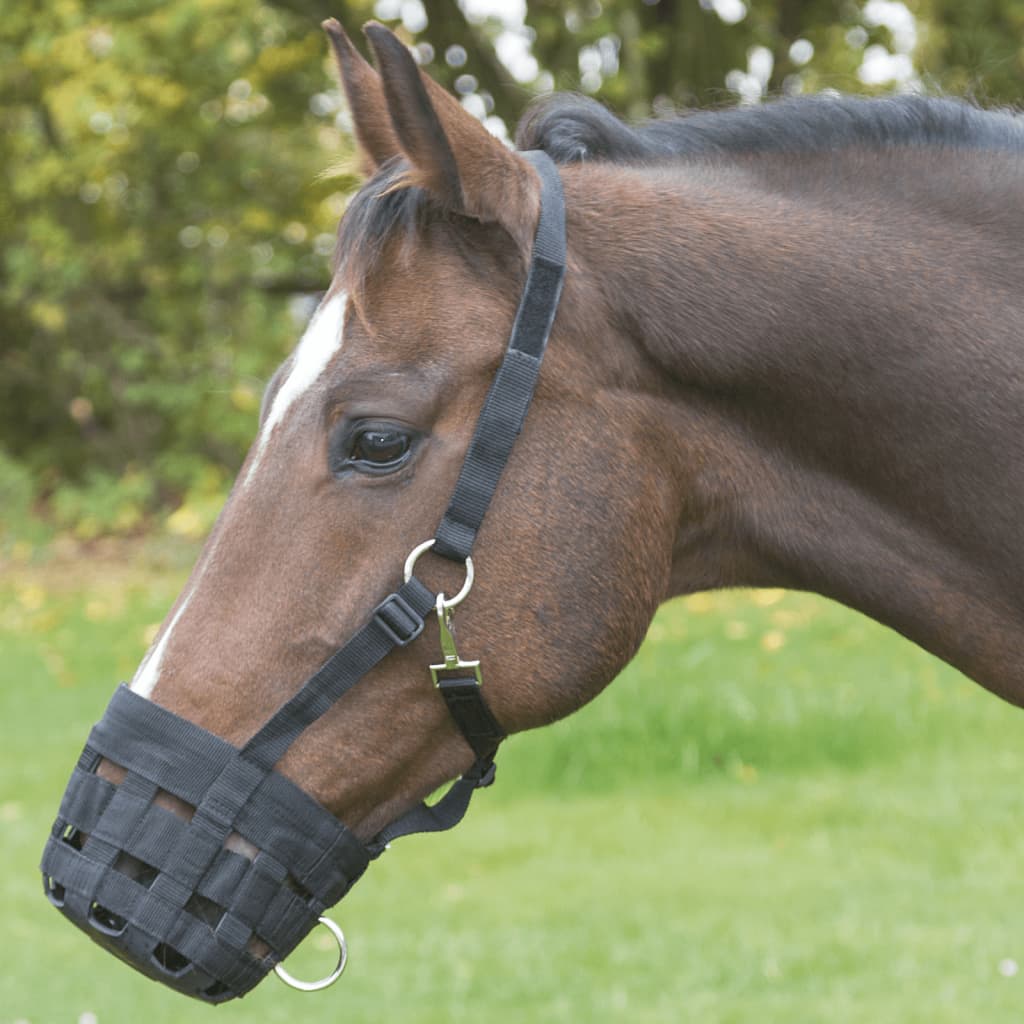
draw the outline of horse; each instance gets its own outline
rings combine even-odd
[[[547,725],[595,698],[635,654],[659,604],[675,596],[724,587],[780,587],[821,593],[891,627],[1006,700],[1024,706],[1024,553],[1016,535],[1024,476],[1024,118],[939,97],[806,97],[625,125],[591,98],[553,95],[532,106],[517,129],[515,150],[504,145],[418,68],[404,44],[378,23],[365,27],[377,66],[365,61],[336,21],[325,22],[368,179],[342,216],[332,280],[299,344],[266,386],[256,438],[191,575],[129,686],[133,695],[242,750],[398,585],[411,551],[437,605],[442,664],[457,663],[451,594],[473,585],[458,611],[458,646],[482,665],[484,711],[502,735]],[[439,655],[437,633],[427,630],[403,641],[315,719],[280,756],[275,768],[368,845],[433,791],[481,763],[468,731],[425,674]],[[535,151],[553,161],[564,202],[565,273],[536,390],[480,526],[473,561],[440,556],[429,544],[462,471],[535,265],[535,238],[546,203]],[[92,769],[114,793],[126,770],[107,756]],[[153,799],[181,819],[193,814],[188,801],[162,788]],[[250,860],[260,851],[239,829],[223,842]]]

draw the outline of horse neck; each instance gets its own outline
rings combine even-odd
[[[634,170],[598,165],[569,176],[570,235],[575,251],[590,253],[610,320],[622,325],[632,344],[673,383],[673,430],[692,474],[682,504],[672,592],[727,585],[776,585],[816,591],[850,605],[895,628],[1010,700],[1024,704],[1024,676],[1017,663],[1024,630],[1024,570],[1016,525],[1024,498],[1024,393],[1020,353],[1024,330],[1024,280],[1015,240],[1024,203],[992,186],[991,155],[960,154],[945,177],[933,154],[920,151],[853,156],[837,170],[833,154],[804,161],[779,156],[741,166]]]

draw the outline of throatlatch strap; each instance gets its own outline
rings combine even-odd
[[[542,359],[558,307],[565,270],[566,251],[564,198],[558,170],[551,158],[539,150],[522,153],[535,166],[542,183],[541,209],[527,280],[518,308],[507,352],[487,395],[454,492],[435,535],[433,553],[461,563],[468,557],[501,475],[527,414],[535,389]]]

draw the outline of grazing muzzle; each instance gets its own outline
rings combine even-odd
[[[544,153],[526,153],[541,179],[541,211],[528,275],[505,356],[482,408],[453,496],[433,539],[415,548],[405,565],[405,583],[374,609],[368,621],[239,749],[185,719],[121,686],[93,731],[73,773],[41,860],[45,891],[51,902],[94,940],[143,973],[187,995],[215,1004],[245,994],[284,958],[346,892],[391,840],[410,833],[446,830],[462,819],[474,791],[494,780],[494,754],[505,735],[482,696],[479,663],[458,658],[451,627],[452,611],[472,587],[472,545],[528,411],[558,304],[565,267],[564,205],[557,168]],[[439,694],[477,760],[433,806],[418,804],[365,845],[326,809],[273,768],[295,740],[390,652],[415,640],[436,611],[444,662],[429,667]],[[453,599],[434,593],[413,575],[416,559],[426,550],[466,565],[466,583]],[[189,819],[160,805],[161,793],[194,809]],[[126,772],[118,784],[96,773],[104,759]]]
[[[145,974],[185,994],[215,1003],[245,994],[311,930],[324,910],[338,901],[365,870],[373,853],[330,813],[281,774],[257,764],[227,742],[122,686],[116,691],[102,719],[97,723],[75,768],[41,861],[48,899],[94,940]],[[153,802],[162,790],[195,808],[190,821]],[[103,757],[127,771],[117,786],[95,772]],[[258,851],[251,857],[228,848],[228,837],[236,833]]]

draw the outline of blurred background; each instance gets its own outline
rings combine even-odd
[[[82,540],[165,528],[196,537],[206,530],[252,436],[262,387],[300,333],[310,296],[325,288],[336,223],[357,183],[347,120],[319,22],[336,14],[358,41],[360,24],[373,16],[397,28],[427,68],[498,134],[509,134],[532,97],[553,89],[593,93],[625,117],[638,118],[698,105],[759,102],[764,96],[827,89],[875,93],[898,89],[945,89],[995,104],[1019,100],[1024,66],[1024,6],[1017,0],[922,0],[909,6],[890,0],[589,0],[577,3],[506,0],[379,0],[375,2],[196,0],[63,0],[45,7],[8,0],[0,26],[0,215],[3,242],[0,305],[0,544],[38,537],[44,528]]]
[[[359,181],[346,116],[318,22],[337,15],[352,35],[372,16],[396,28],[429,71],[502,138],[535,96],[553,89],[589,92],[629,119],[805,92],[949,91],[988,104],[1019,104],[1024,90],[1024,4],[1018,0],[590,0],[573,4],[508,0],[280,0],[57,0],[44,6],[6,0],[0,20],[0,839],[6,870],[0,877],[0,1023],[206,1020],[211,1011],[158,988],[89,946],[42,899],[36,863],[68,774],[88,729],[118,679],[129,678],[184,579],[253,436],[263,386],[295,341],[328,275],[337,222]],[[1018,1021],[1024,1004],[1020,714],[883,628],[810,595],[762,592],[694,596],[663,608],[639,657],[602,698],[562,724],[509,742],[496,785],[455,833],[400,842],[346,900],[339,915],[353,943],[349,975],[328,996],[297,997],[269,981],[221,1019],[441,1021],[824,1021]],[[330,954],[311,938],[292,972],[320,974]]]

